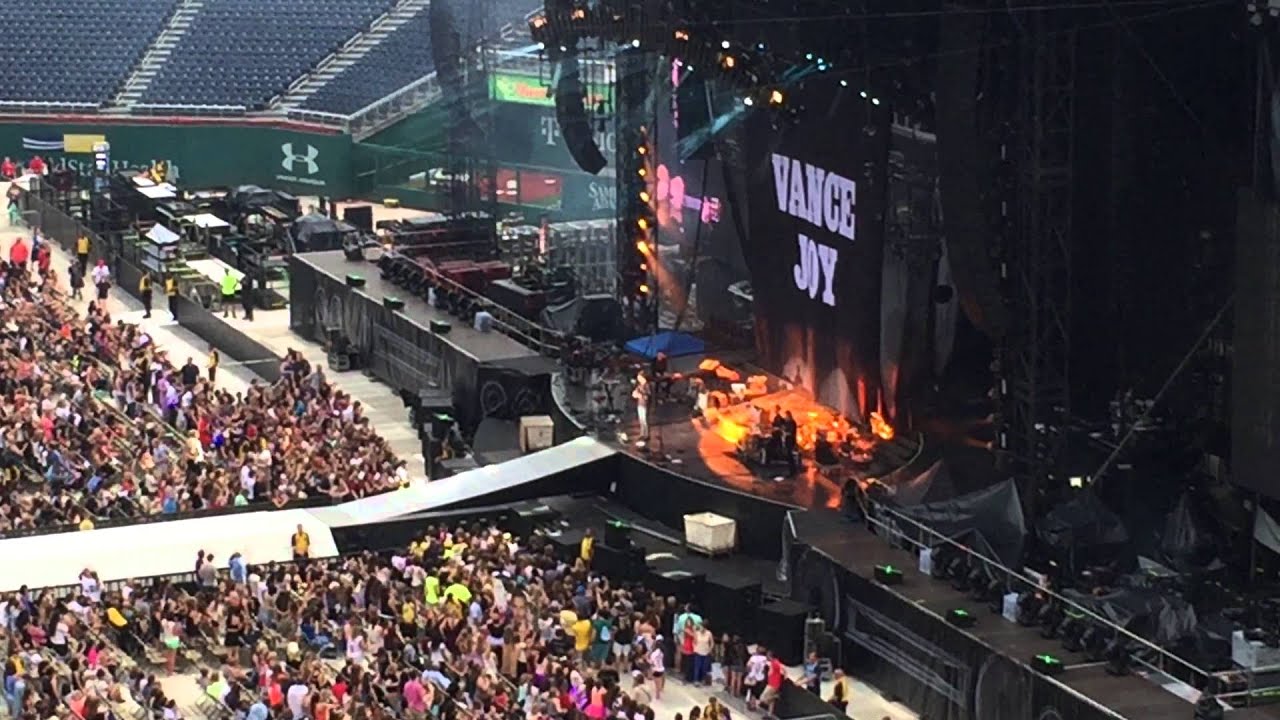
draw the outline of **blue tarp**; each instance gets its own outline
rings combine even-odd
[[[705,352],[705,343],[695,336],[680,332],[665,331],[652,335],[635,338],[626,342],[625,349],[629,352],[651,360],[659,353],[665,353],[667,357],[673,358],[701,354]]]

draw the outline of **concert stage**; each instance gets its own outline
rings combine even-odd
[[[1040,638],[1039,629],[1010,622],[945,582],[918,571],[915,554],[896,548],[861,525],[831,511],[815,510],[794,518],[794,541],[790,550],[792,597],[818,605],[830,628],[842,637],[850,669],[925,717],[982,720],[1001,718],[1053,718],[1057,720],[1090,720],[1108,718],[1191,718],[1192,704],[1137,674],[1119,677],[1107,674],[1100,663],[1089,663],[1080,655],[1064,651],[1059,641]],[[1048,653],[1062,659],[1067,670],[1053,679],[1030,669],[1027,664],[1034,655]],[[873,580],[876,565],[891,565],[903,571],[904,583],[890,588]],[[944,619],[947,613],[960,607],[977,617],[975,626],[963,630]]]
[[[847,483],[900,474],[912,476],[924,471],[935,458],[923,435],[907,432],[888,439],[878,438],[868,442],[869,457],[857,464],[846,458],[838,464],[820,466],[812,459],[813,434],[819,427],[844,434],[849,424],[829,409],[815,403],[804,390],[783,389],[706,413],[706,417],[690,417],[691,406],[680,408],[662,406],[651,412],[651,438],[644,448],[636,447],[639,428],[628,387],[614,388],[612,404],[621,410],[622,423],[609,428],[594,427],[600,439],[625,453],[677,475],[801,508],[840,508]],[[785,462],[774,462],[766,466],[741,454],[738,446],[748,431],[751,404],[770,412],[791,412],[801,427],[799,445],[805,450],[802,470],[791,477]],[[553,394],[563,423],[583,433],[592,427],[587,388],[567,383],[562,375],[553,382]]]
[[[549,413],[551,406],[549,382],[555,363],[501,332],[481,332],[382,278],[376,264],[347,260],[341,250],[292,255],[290,262],[290,326],[293,331],[317,344],[328,345],[331,331],[344,335],[362,368],[394,389],[416,392],[436,387],[452,392],[459,421],[473,429],[485,417],[511,418]],[[387,297],[401,298],[404,308],[393,311],[383,303]],[[362,276],[365,285],[357,288],[347,284],[348,274]],[[448,331],[432,331],[432,323],[449,323]]]

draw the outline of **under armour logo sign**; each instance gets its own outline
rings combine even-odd
[[[319,166],[317,162],[319,151],[316,147],[307,144],[305,153],[295,153],[293,143],[286,143],[281,146],[283,157],[281,165],[286,171],[295,172],[295,166],[299,163],[305,163],[307,175],[313,175],[319,172]]]

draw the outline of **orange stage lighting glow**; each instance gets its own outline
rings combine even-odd
[[[775,408],[783,413],[790,412],[797,423],[797,445],[803,450],[812,451],[820,434],[826,435],[833,443],[841,441],[852,429],[851,425],[833,409],[819,404],[806,393],[799,390],[788,390],[769,394],[749,396],[743,401],[722,409],[716,416],[715,431],[721,438],[736,445],[750,435],[752,422],[752,406],[758,407],[771,421]],[[769,427],[761,427],[761,431],[768,435]]]
[[[893,428],[884,418],[882,414],[877,411],[873,411],[870,415],[870,424],[875,435],[886,441],[892,440],[895,436],[895,432]]]

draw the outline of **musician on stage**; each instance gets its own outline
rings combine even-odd
[[[783,448],[787,458],[790,474],[795,475],[798,469],[797,464],[798,453],[797,442],[798,426],[790,410],[786,412],[782,420],[783,442]]]
[[[652,391],[652,384],[643,372],[637,376],[636,385],[631,396],[636,400],[636,411],[640,426],[640,436],[638,444],[647,442],[649,437],[649,429],[648,416],[649,404]]]

